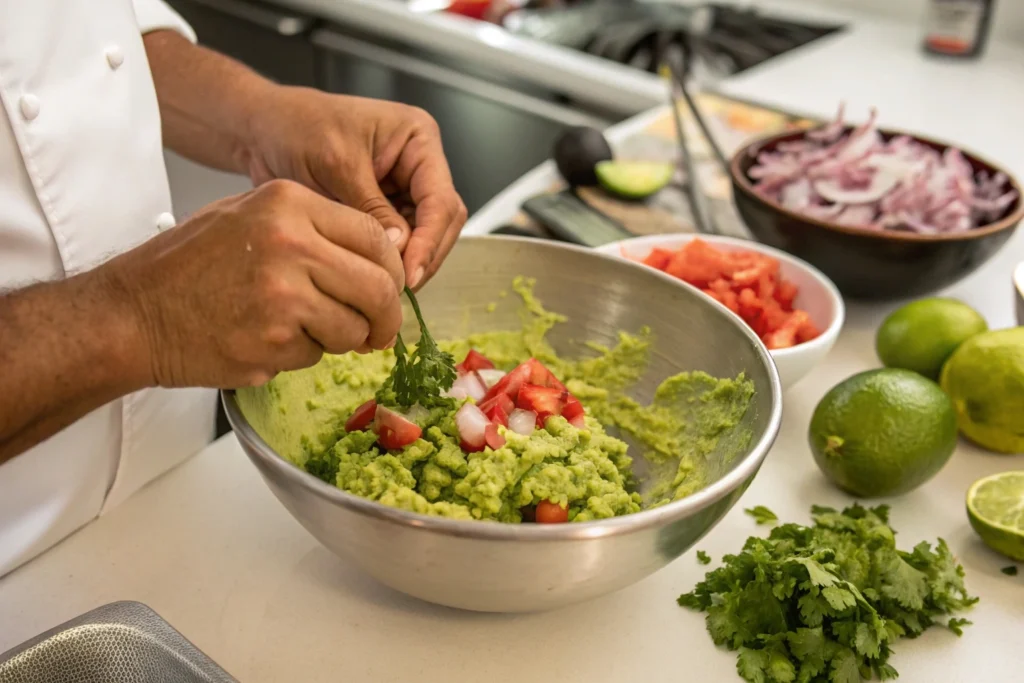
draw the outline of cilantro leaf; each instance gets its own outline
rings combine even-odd
[[[830,683],[862,683],[862,677],[858,665],[858,659],[854,652],[847,648],[842,648],[838,652],[832,659],[831,670],[829,679]]]
[[[1015,565],[1011,565],[1009,566],[1003,567],[1000,571],[1004,574],[1008,576],[1018,576],[1018,567]]]
[[[751,683],[766,683],[768,680],[766,673],[769,663],[769,656],[767,652],[744,647],[740,649],[737,661],[737,672],[743,679]]]
[[[951,618],[948,623],[947,628],[959,637],[963,635],[963,626],[973,625],[973,622],[964,618]]]
[[[892,680],[899,674],[888,662],[895,642],[902,637],[914,637],[930,627],[943,625],[959,634],[968,621],[957,617],[942,619],[978,602],[965,588],[963,567],[957,563],[948,545],[940,538],[935,545],[921,542],[908,553],[897,548],[888,508],[853,505],[842,510],[812,507],[813,525],[783,524],[774,527],[766,538],[750,536],[739,553],[723,556],[721,566],[709,572],[691,593],[679,597],[679,605],[706,612],[707,626],[715,643],[738,651],[737,671],[745,680],[766,683],[860,683],[864,679]]]
[[[415,296],[410,289],[406,287],[405,292],[411,304],[420,328],[420,338],[414,350],[410,353],[401,335],[397,337],[394,349],[396,362],[390,374],[376,394],[377,403],[408,408],[418,404],[424,407],[450,406],[453,401],[442,394],[451,388],[457,377],[453,355],[440,349],[428,330]]]
[[[706,552],[702,550],[697,550],[696,556],[698,563],[703,565],[707,565],[711,563],[711,558]]]
[[[744,512],[754,518],[757,524],[760,525],[770,524],[778,521],[777,515],[765,506],[759,505],[752,508],[745,509]]]

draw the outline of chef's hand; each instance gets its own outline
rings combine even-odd
[[[377,218],[403,254],[406,280],[414,290],[422,286],[436,271],[453,246],[467,218],[467,210],[454,187],[436,122],[424,111],[398,103],[325,93],[314,89],[276,86],[250,123],[250,148],[246,155],[250,177],[257,184],[276,178],[292,179],[320,193]]]
[[[213,203],[188,220],[102,266],[108,281],[131,300],[141,334],[142,357],[150,364],[150,383],[166,387],[199,386],[230,388],[263,384],[279,372],[314,365],[325,350],[332,353],[385,348],[392,344],[403,320],[399,296],[406,282],[400,255],[376,218],[325,198],[296,183],[277,179],[244,194]]]

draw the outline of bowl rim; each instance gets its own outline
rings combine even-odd
[[[738,189],[752,199],[791,219],[833,232],[887,242],[932,243],[954,242],[979,239],[1013,228],[1024,218],[1024,192],[1018,180],[1007,170],[976,153],[961,146],[941,140],[892,128],[877,128],[878,132],[886,137],[905,136],[941,149],[956,148],[966,157],[997,172],[1005,174],[1012,189],[1018,192],[1017,206],[1014,211],[998,221],[959,233],[931,235],[889,230],[873,231],[855,227],[839,225],[804,215],[786,208],[776,201],[762,197],[755,190],[753,184],[741,168],[741,164],[753,149],[769,148],[781,142],[806,136],[807,130],[786,131],[758,138],[741,146],[733,155],[729,164],[729,171],[734,189]],[[854,126],[847,125],[844,130],[850,130]]]
[[[426,515],[391,507],[348,493],[313,476],[276,453],[256,432],[241,413],[232,389],[221,390],[221,398],[227,417],[246,454],[261,468],[268,468],[290,483],[313,495],[354,512],[373,518],[452,537],[497,541],[509,540],[535,542],[580,541],[607,537],[660,527],[709,507],[738,489],[758,471],[780,432],[783,409],[783,392],[776,366],[767,349],[749,327],[723,305],[691,287],[693,293],[739,328],[749,341],[767,371],[771,398],[770,411],[765,431],[739,463],[721,478],[687,497],[655,508],[608,519],[553,525],[513,524],[480,520],[462,520]],[[476,235],[462,237],[459,241],[502,241],[511,244],[534,244],[549,248],[573,251],[620,264],[614,267],[639,268],[650,278],[661,278],[675,286],[690,286],[664,273],[581,246],[541,239],[513,236]]]
[[[787,348],[770,350],[769,354],[774,358],[784,359],[807,353],[830,348],[840,333],[845,322],[845,302],[836,285],[820,270],[806,261],[783,250],[753,240],[732,236],[695,233],[666,233],[662,234],[638,236],[609,243],[597,248],[598,252],[614,256],[621,259],[638,263],[620,253],[612,252],[631,244],[650,243],[652,249],[660,242],[688,242],[698,238],[712,244],[717,243],[726,244],[767,254],[804,271],[822,287],[832,306],[834,312],[828,324],[818,337]],[[682,280],[671,276],[677,283],[688,284]],[[654,270],[658,270],[649,266],[643,266]],[[744,325],[748,324],[740,318]]]

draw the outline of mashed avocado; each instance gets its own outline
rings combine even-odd
[[[423,428],[423,437],[398,452],[381,451],[373,431],[346,433],[343,424],[357,407],[371,398],[387,377],[394,362],[394,353],[327,355],[315,368],[280,375],[263,387],[238,391],[237,398],[243,413],[265,441],[286,459],[346,491],[387,505],[425,514],[455,518],[522,522],[521,510],[545,499],[568,507],[570,522],[621,516],[689,495],[708,484],[709,459],[714,453],[721,460],[745,449],[750,432],[738,426],[753,397],[753,383],[744,377],[718,379],[701,372],[683,373],[663,381],[649,405],[642,405],[624,393],[647,369],[650,332],[622,333],[613,349],[589,343],[590,357],[572,360],[559,357],[545,339],[548,331],[566,318],[544,309],[532,294],[532,282],[520,278],[512,285],[524,302],[521,330],[476,334],[440,345],[460,360],[472,347],[490,359],[499,369],[510,370],[532,356],[546,365],[587,408],[586,429],[577,429],[558,416],[528,437],[505,430],[505,446],[467,454],[461,450],[452,408],[414,411],[408,416]],[[627,444],[619,435],[643,448],[645,487],[638,486]]]

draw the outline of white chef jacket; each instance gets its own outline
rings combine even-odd
[[[162,144],[158,103],[142,39],[144,32],[164,28],[176,30],[195,41],[191,28],[161,0],[0,0],[0,93],[4,114],[0,116],[0,291],[80,273],[174,225]],[[0,576],[29,560],[121,502],[145,484],[198,451],[213,438],[215,418],[215,393],[207,390],[150,390],[131,395],[98,409],[40,445],[0,466]],[[9,391],[0,366],[0,390]]]

